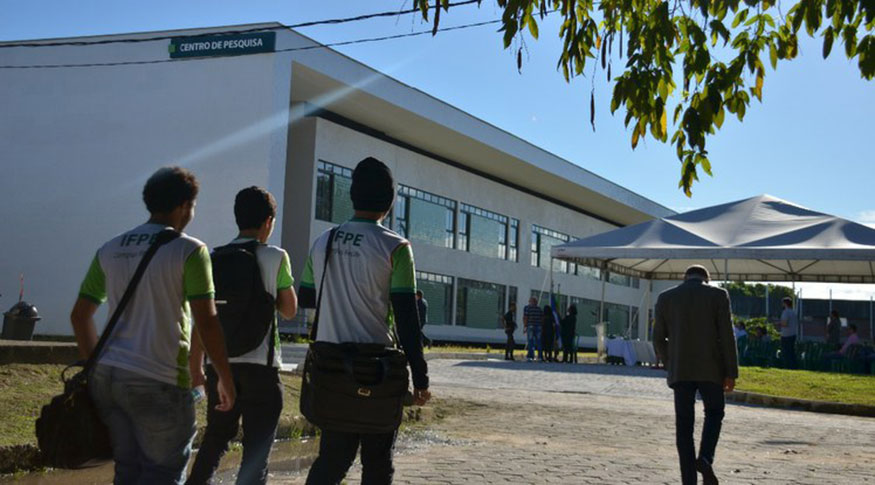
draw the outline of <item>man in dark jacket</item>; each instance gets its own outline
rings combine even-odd
[[[654,348],[659,359],[664,362],[668,373],[668,384],[674,391],[676,419],[676,443],[679,455],[683,485],[697,483],[697,470],[702,474],[706,485],[719,483],[712,468],[724,412],[724,392],[733,391],[738,372],[737,352],[732,330],[729,298],[726,290],[708,285],[710,278],[704,266],[694,265],[687,268],[684,283],[660,294],[656,304],[654,336]],[[698,390],[704,403],[705,417],[698,459],[696,459],[693,434],[695,397]]]

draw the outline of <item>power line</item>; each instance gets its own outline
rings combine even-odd
[[[66,64],[20,65],[0,65],[0,69],[34,69],[67,68],[105,67],[139,65],[160,64],[171,62],[182,62],[208,60],[229,57],[241,57],[240,53],[216,56],[152,60],[148,61],[127,61],[100,63]],[[277,49],[273,53],[300,51],[341,46],[352,45],[405,38],[432,34],[432,29],[415,32],[337,42],[331,43],[281,49]],[[437,30],[440,32],[445,32],[466,29],[500,23],[501,19],[441,28]],[[218,33],[219,36],[225,33]]]
[[[412,8],[406,10],[381,12],[350,17],[305,22],[289,25],[283,25],[276,27],[263,27],[222,32],[221,35],[235,35],[276,30],[295,29],[323,25],[335,25],[377,18],[401,15],[420,12],[420,8]],[[129,39],[115,39],[49,42],[35,42],[0,45],[0,49],[5,48],[32,47],[79,46],[104,45],[118,43],[138,43],[162,40],[194,38],[218,34],[210,33],[203,33],[199,34],[168,35]],[[467,5],[475,3],[479,4],[481,0],[465,0],[449,4],[448,7],[453,7]]]

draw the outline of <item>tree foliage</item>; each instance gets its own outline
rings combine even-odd
[[[647,136],[674,145],[681,166],[679,186],[688,197],[700,171],[713,175],[706,140],[721,127],[728,112],[742,122],[753,97],[761,102],[766,74],[764,57],[774,70],[779,63],[797,57],[800,30],[813,37],[819,35],[823,40],[822,56],[828,57],[837,41],[848,58],[856,60],[862,77],[870,81],[875,75],[875,0],[800,0],[784,13],[778,0],[494,0],[503,11],[501,31],[505,48],[516,46],[518,68],[522,68],[522,42],[527,35],[536,40],[540,36],[539,24],[548,15],[561,15],[561,25],[558,34],[563,44],[557,66],[567,80],[583,75],[591,65],[593,76],[601,69],[613,85],[611,112],[624,108],[626,126],[631,128],[631,145],[633,149]],[[434,34],[437,30],[441,9],[449,11],[450,0],[413,0],[427,21],[434,5]],[[591,121],[594,127],[595,103],[591,93]],[[617,69],[611,66],[616,59],[624,64]]]
[[[771,298],[794,297],[793,291],[790,287],[779,285],[768,284],[764,285],[760,283],[752,284],[738,281],[721,284],[729,293],[730,297],[739,296],[743,296],[756,297],[760,298],[765,297],[767,287]]]

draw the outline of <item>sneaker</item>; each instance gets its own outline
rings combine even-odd
[[[699,458],[696,462],[696,467],[697,471],[703,475],[703,485],[718,485],[719,482],[715,474],[711,465],[705,459]]]

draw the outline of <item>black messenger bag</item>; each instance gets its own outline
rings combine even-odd
[[[324,430],[355,433],[391,433],[399,427],[403,416],[403,402],[408,392],[409,378],[406,355],[399,349],[376,344],[313,342],[309,348],[304,365],[300,402],[301,412],[310,422]],[[315,340],[318,324],[322,293],[334,236],[336,228],[329,234],[311,338]]]
[[[65,392],[52,398],[51,402],[43,407],[35,425],[35,430],[40,451],[46,464],[56,468],[80,468],[111,459],[112,453],[108,429],[100,419],[95,405],[87,388],[89,377],[118,320],[134,292],[147,266],[159,247],[179,237],[180,233],[170,230],[164,230],[157,234],[156,239],[143,256],[96,346],[81,370],[67,380],[66,371],[76,365],[70,366],[61,373]]]

